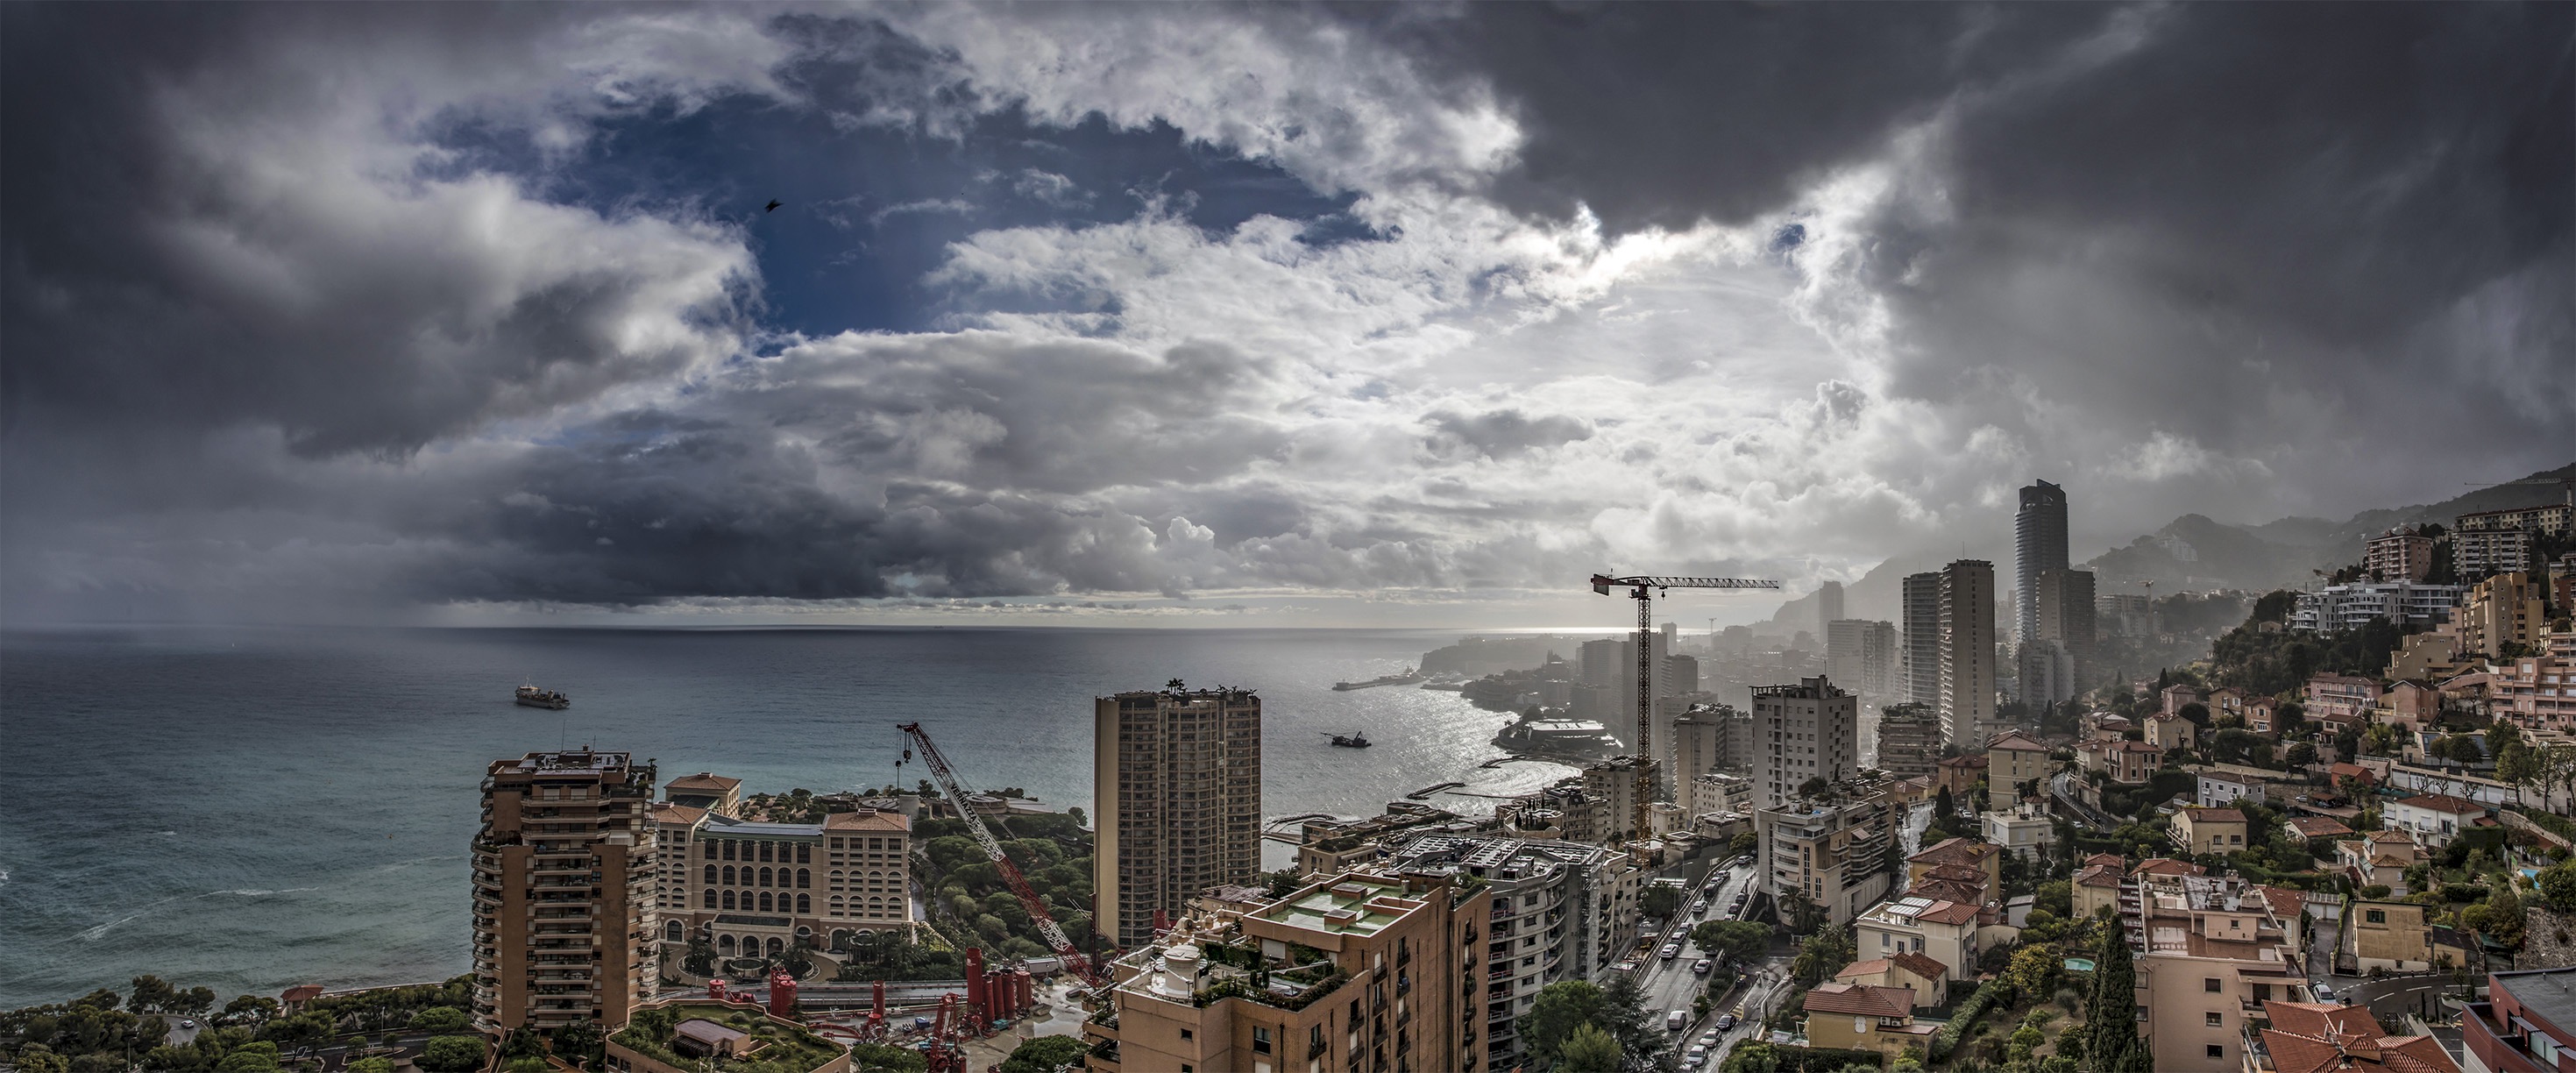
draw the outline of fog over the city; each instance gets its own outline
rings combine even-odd
[[[1580,586],[1595,569],[1781,578],[1791,596],[1903,553],[2007,553],[2013,488],[2043,477],[2069,489],[2078,561],[2192,512],[2244,524],[2434,501],[2570,461],[2576,416],[2576,6],[2546,5],[755,6],[13,5],[0,6],[0,611],[11,625],[72,621],[502,621],[793,616],[854,621],[1542,625],[1625,614]],[[1767,616],[1778,598],[1710,598],[1708,615]]]

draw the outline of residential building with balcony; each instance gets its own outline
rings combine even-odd
[[[1215,886],[1252,883],[1260,872],[1262,713],[1260,697],[1245,689],[1184,690],[1132,691],[1096,698],[1094,714],[1095,928],[1125,948],[1152,942],[1157,915],[1177,915],[1197,893]]]
[[[2524,529],[2508,528],[2455,531],[2452,536],[2453,564],[2456,576],[2465,580],[2473,580],[2497,573],[2530,569],[2533,558],[2533,533]]]
[[[2576,731],[2576,632],[2559,631],[2548,634],[2541,653],[2528,655],[2501,665],[2488,674],[2488,707],[2492,717],[2508,720],[2528,730],[2561,732]]]
[[[2305,683],[2303,709],[2307,718],[2313,720],[2326,719],[2361,720],[2378,705],[2383,695],[2383,688],[2379,680],[2365,677],[2328,673],[2313,676]]]
[[[1978,783],[1986,781],[1990,762],[1984,754],[1964,754],[1940,759],[1935,763],[1934,777],[1936,788],[1950,791],[1955,799],[1963,800]]]
[[[1982,836],[1989,847],[1998,850],[1997,858],[2009,854],[2028,861],[2048,853],[2055,841],[2054,819],[2042,810],[2037,800],[2033,799],[2005,810],[1993,810],[1980,813]]]
[[[1997,846],[1959,837],[1953,837],[1926,848],[1907,858],[1906,873],[1909,885],[1923,879],[1933,870],[1944,867],[1956,867],[1974,870],[1983,876],[1988,892],[2001,890],[2001,851]]]
[[[2576,1066],[2576,967],[2489,973],[2486,1001],[2469,1003],[2461,1020],[2469,1073],[2565,1073]]]
[[[2383,582],[2423,582],[2432,569],[2434,541],[2409,526],[2392,529],[2365,542],[2363,567],[2373,580]]]
[[[1891,780],[1849,779],[1830,785],[1822,794],[1794,796],[1783,805],[1755,810],[1754,819],[1758,844],[1755,871],[1757,885],[1777,906],[1790,891],[1803,891],[1823,912],[1828,924],[1838,926],[1887,895],[1891,880],[1886,864],[1901,819],[1887,792]]]
[[[1900,778],[1934,775],[1942,747],[1940,716],[1936,707],[1922,703],[1906,703],[1887,707],[1879,713],[1876,734],[1876,767]]]
[[[1487,983],[1480,998],[1483,1069],[1511,1069],[1526,1061],[1525,1047],[1515,1032],[1515,1020],[1533,1007],[1537,994],[1551,983],[1595,978],[1625,951],[1637,928],[1640,871],[1626,854],[1565,841],[1448,835],[1420,836],[1390,853],[1383,867],[1396,874],[1452,874],[1470,882],[1481,882],[1490,900],[1488,937],[1481,951]]]
[[[2327,586],[2299,596],[2288,624],[2293,628],[2317,633],[2359,629],[2374,618],[2382,618],[2399,627],[2420,628],[2447,622],[2462,592],[2461,586],[2370,582]]]
[[[1783,806],[1810,780],[1821,779],[1830,784],[1847,779],[1859,770],[1858,697],[1824,677],[1810,677],[1794,685],[1755,686],[1752,690],[1753,719],[1757,729],[1756,805],[1767,808]]]
[[[1884,957],[1856,961],[1837,972],[1834,978],[1838,982],[1897,988],[1913,993],[1915,1008],[1936,1008],[1948,1005],[1948,969],[1940,963],[1922,955],[1908,951],[1891,953]]]
[[[1491,998],[1510,999],[1510,980],[1502,996],[1489,995],[1487,949],[1490,894],[1483,884],[1445,875],[1350,875],[1322,879],[1252,912],[1185,915],[1161,938],[1110,964],[1109,1009],[1085,1023],[1091,1073],[1282,1073],[1317,1070],[1366,1070],[1393,1073],[1475,1073],[1486,1068]]]
[[[655,984],[659,865],[652,805],[656,770],[624,753],[585,749],[535,753],[490,763],[481,786],[481,826],[471,845],[473,1019],[480,1030],[496,1036],[524,1027],[545,1031],[588,1020],[610,1031],[625,1023],[632,1008],[650,997]]]
[[[2462,652],[2492,660],[2503,660],[2509,645],[2517,652],[2539,651],[2549,630],[2545,581],[2518,569],[2489,576],[2471,586],[2454,614],[2453,621]]]
[[[2121,900],[2121,925],[2135,954],[2139,1032],[2150,1044],[2159,1073],[2236,1073],[2245,1067],[2249,1023],[2260,1019],[2263,1003],[2309,999],[2301,951],[2278,909],[2255,888],[2232,876],[2218,877],[2173,871],[2147,871],[2142,864]]]
[[[1975,982],[1982,948],[1978,940],[1981,910],[1974,905],[1909,896],[1875,905],[1854,920],[1857,957],[1866,959],[1888,957],[1901,953],[1921,955],[1943,966],[1945,980],[1954,985]]]
[[[2382,813],[2383,830],[2406,833],[2418,844],[2427,849],[2439,849],[2458,834],[2473,827],[2494,825],[2485,806],[2464,798],[2443,794],[2424,794],[2387,803]]]
[[[2250,769],[2232,765],[2194,767],[2196,782],[2195,804],[2205,807],[2226,807],[2241,799],[2257,805],[2265,804],[2268,796],[2268,784],[2261,769]]]

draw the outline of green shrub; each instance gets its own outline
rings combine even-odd
[[[1982,985],[1956,1009],[1951,1020],[1935,1034],[1927,1050],[1928,1064],[1938,1065],[1944,1063],[1982,1016],[2000,1000],[2001,993],[2009,987],[1999,979]]]

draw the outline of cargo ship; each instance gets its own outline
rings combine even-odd
[[[1423,681],[1427,677],[1414,668],[1408,666],[1403,672],[1360,682],[1337,682],[1331,687],[1335,691],[1349,691],[1382,686],[1412,684]]]
[[[518,705],[557,710],[569,708],[569,700],[563,693],[538,688],[532,685],[523,685],[517,689],[515,698]]]
[[[1333,746],[1351,748],[1368,748],[1371,744],[1364,731],[1355,731],[1349,734],[1344,734],[1325,732]]]

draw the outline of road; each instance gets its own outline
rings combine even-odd
[[[1728,919],[1725,911],[1737,893],[1751,891],[1753,876],[1751,866],[1729,870],[1721,865],[1700,875],[1692,887],[1693,897],[1712,875],[1719,879],[1718,892],[1705,896],[1709,904],[1708,914],[1695,918],[1685,913],[1666,927],[1665,936],[1655,944],[1679,940],[1684,948],[1676,958],[1666,961],[1650,952],[1641,959],[1637,980],[1643,993],[1644,1010],[1658,1023],[1671,1010],[1692,1011],[1695,999],[1703,994],[1711,978],[1693,973],[1692,965],[1707,954],[1686,939],[1690,929],[1703,922]],[[1682,1031],[1669,1033],[1677,1051],[1685,1051],[1707,1030],[1715,1017],[1730,1010],[1749,991],[1759,997],[1771,997],[1785,971],[1769,958],[1750,967],[1745,985],[1731,990],[1725,1003],[1713,1003],[1709,1020],[1695,1019]],[[1751,1031],[1756,1017],[1723,1034],[1709,1053],[1720,1056],[1730,1041]]]
[[[2071,772],[2060,772],[2051,777],[2051,791],[2064,811],[2079,822],[2101,831],[2114,830],[2118,825],[2116,820],[2083,805],[2076,797],[2072,783],[2076,775]]]
[[[2446,974],[2435,973],[2373,979],[2334,978],[2329,981],[2334,986],[2338,1001],[2368,1007],[2384,1025],[2399,1025],[2404,1015],[2411,1013],[2431,1019],[2439,1017],[2439,998],[2446,993],[2457,996],[2461,986]]]

